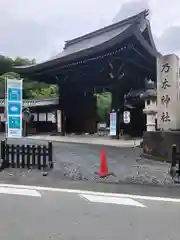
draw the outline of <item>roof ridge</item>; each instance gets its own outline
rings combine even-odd
[[[65,49],[71,45],[73,44],[89,38],[95,36],[118,27],[121,26],[125,25],[129,23],[133,23],[133,21],[135,21],[143,16],[144,17],[146,17],[149,13],[149,11],[148,10],[144,10],[137,14],[125,19],[120,21],[104,27],[96,30],[92,32],[85,34],[79,37],[73,38],[75,39],[65,41],[65,44],[64,49]]]

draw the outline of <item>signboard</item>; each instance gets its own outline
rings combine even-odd
[[[159,129],[168,130],[172,129],[175,130],[180,128],[180,124],[179,103],[180,100],[179,95],[179,59],[176,55],[172,54],[171,55],[161,56],[160,55],[157,59],[157,107],[158,111],[157,115],[158,119],[158,127]]]
[[[12,79],[7,79],[6,92],[7,97],[6,102],[7,122],[7,137],[10,138],[18,138],[22,137],[22,104],[23,106],[22,97],[22,80]]]
[[[57,127],[58,133],[61,133],[63,131],[62,126],[62,112],[59,110],[57,110]],[[53,119],[56,121],[56,118]]]
[[[116,112],[112,112],[111,114],[110,112],[110,136],[116,136],[116,130],[117,118],[116,120],[117,116]]]
[[[130,122],[130,111],[124,111],[123,114],[123,121],[125,124],[129,124]]]

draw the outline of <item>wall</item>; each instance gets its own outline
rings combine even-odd
[[[172,145],[175,143],[180,151],[180,132],[178,131],[165,131],[167,132],[161,131],[157,131],[155,132],[144,132],[143,135],[143,153],[148,156],[154,158],[158,160],[166,161],[170,161],[171,159],[171,155]]]

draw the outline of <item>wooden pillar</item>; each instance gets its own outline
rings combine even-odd
[[[85,94],[84,95],[84,99],[82,107],[82,114],[84,122],[84,127],[83,132],[86,132],[92,134],[96,132],[97,130],[97,117],[96,102],[97,100],[95,96],[92,95],[94,94],[90,92]]]
[[[116,128],[116,134],[115,138],[118,139],[119,139],[120,133],[120,116],[121,112],[124,102],[124,96],[126,89],[125,91],[126,86],[126,82],[124,80],[126,73],[126,67],[124,63],[125,62],[119,62],[118,64],[115,62],[111,61],[111,63],[109,63],[110,75],[113,82],[114,82],[113,87],[111,92],[112,94],[112,104],[111,109],[115,111],[117,115]]]
[[[66,88],[63,88],[63,86],[59,86],[59,100],[58,109],[59,111],[60,109],[61,114],[59,116],[58,114],[58,110],[57,112],[57,131],[60,135],[64,136],[66,132],[66,121],[65,112],[66,102],[68,97],[68,93]],[[59,125],[61,121],[61,130],[59,133],[59,131],[58,127],[59,129],[58,123]]]
[[[61,112],[61,133],[59,133],[63,136],[65,136],[66,132],[66,119],[63,109]]]
[[[116,128],[116,134],[115,138],[118,139],[119,139],[120,133],[120,123],[123,106],[124,102],[124,98],[125,90],[123,87],[123,83],[122,85],[120,81],[118,84],[116,84],[112,90],[112,103],[111,108],[113,112],[113,110],[115,111],[117,115]]]

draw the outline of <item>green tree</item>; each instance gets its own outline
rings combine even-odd
[[[12,67],[13,61],[11,58],[6,57],[2,55],[0,55],[0,75],[1,75],[7,72],[11,72],[12,71]]]
[[[12,72],[8,72],[3,74],[0,76],[0,89],[5,88],[5,82],[7,78],[13,78],[20,79],[20,78],[19,74]]]
[[[36,64],[36,60],[34,59],[30,60],[26,58],[16,57],[13,61],[13,66],[25,66],[32,65]]]
[[[58,87],[55,85],[50,85],[42,82],[34,81],[33,80],[33,79],[24,78],[23,85],[23,98],[27,99],[31,99],[36,98],[36,99],[41,98],[45,98],[54,97],[58,95]],[[5,81],[6,77],[20,79],[20,76],[16,73],[12,72],[12,68],[15,66],[25,66],[29,65],[36,64],[36,60],[34,59],[30,60],[25,58],[17,57],[13,59],[0,55],[0,89],[4,89],[5,87]]]
[[[97,96],[97,113],[99,117],[100,121],[107,122],[109,119],[109,115],[111,108],[111,103],[112,99],[111,97],[111,93],[107,92],[105,92],[103,93],[95,95]]]

